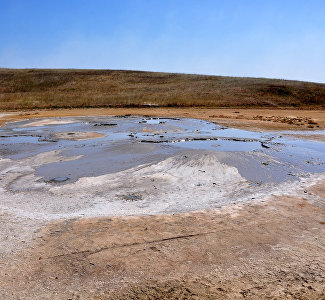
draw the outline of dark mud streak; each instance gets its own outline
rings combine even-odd
[[[99,249],[95,250],[89,250],[79,251],[63,254],[48,257],[42,258],[39,259],[53,259],[57,258],[71,255],[86,254],[87,256],[91,255],[104,251],[112,249],[116,249],[120,248],[129,247],[140,245],[144,245],[163,242],[173,240],[190,238],[200,236],[210,235],[211,234],[217,233],[220,231],[213,231],[209,232],[199,233],[193,234],[183,235],[166,238],[155,240],[143,242],[137,242],[128,244],[124,244],[110,247],[103,247]]]
[[[218,137],[214,137],[210,136],[211,137],[198,137],[188,138],[173,140],[142,140],[138,142],[145,143],[173,143],[185,141],[187,142],[194,141],[215,141],[222,140],[227,141],[246,142],[261,142],[261,144],[264,143],[257,139],[237,138]],[[159,134],[155,134],[153,135],[157,135]]]
[[[97,123],[93,124],[93,126],[116,126],[119,124],[113,123]]]

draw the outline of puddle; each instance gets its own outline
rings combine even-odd
[[[57,178],[53,178],[47,182],[51,183],[61,183],[66,181],[70,179],[69,177],[55,177]]]
[[[191,155],[191,151],[213,151],[220,162],[237,168],[240,174],[251,182],[252,186],[270,182],[280,182],[297,179],[307,174],[325,172],[325,142],[289,138],[285,135],[291,132],[261,133],[223,127],[210,122],[195,119],[159,118],[125,116],[117,117],[89,117],[40,119],[9,123],[0,129],[0,157],[16,160],[34,156],[40,153],[59,150],[62,156],[70,157],[82,155],[79,159],[74,160],[45,163],[36,169],[36,175],[41,177],[43,181],[62,184],[72,183],[81,177],[91,177],[125,170],[135,166],[161,161],[169,157],[183,152],[187,155]],[[317,131],[317,134],[325,134],[325,131]],[[304,136],[310,134],[303,131]]]

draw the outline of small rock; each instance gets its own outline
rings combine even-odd
[[[129,201],[130,202],[142,200],[142,195],[133,193],[131,194],[122,195],[122,197],[125,201]]]

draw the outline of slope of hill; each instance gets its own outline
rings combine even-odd
[[[102,107],[136,107],[149,106],[182,107],[198,106],[205,107],[276,107],[325,108],[325,84],[274,79],[228,77],[133,71],[107,70],[79,70],[65,69],[61,70],[39,69],[0,69],[0,110],[53,108]]]

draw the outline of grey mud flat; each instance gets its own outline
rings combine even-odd
[[[91,297],[79,289],[85,254],[89,265],[101,263],[88,261],[88,257],[100,252],[104,260],[122,260],[114,251],[124,238],[127,247],[137,247],[150,243],[153,251],[162,251],[156,244],[216,234],[217,227],[227,221],[230,228],[236,228],[237,221],[250,226],[263,220],[259,213],[273,214],[284,209],[281,214],[272,216],[280,222],[273,225],[280,230],[281,218],[286,214],[290,221],[286,226],[292,226],[292,234],[297,235],[309,232],[310,227],[294,227],[300,219],[285,210],[297,199],[302,199],[296,207],[307,207],[317,223],[313,235],[319,239],[309,243],[316,249],[323,247],[322,229],[318,229],[325,207],[323,190],[315,192],[315,188],[325,182],[325,143],[302,138],[312,134],[324,134],[325,131],[301,132],[299,139],[290,137],[290,132],[254,132],[229,128],[198,119],[137,117],[129,116],[121,117],[77,117],[38,119],[8,123],[0,129],[0,204],[2,228],[0,250],[1,275],[6,283],[1,296],[10,299],[29,298],[24,291],[35,280],[39,282],[30,299],[39,293],[39,299],[70,297]],[[106,291],[98,282],[106,282],[114,291],[119,290],[117,282],[132,281],[132,289],[136,292],[143,269],[135,265],[133,271],[127,267],[114,267],[114,262],[107,263],[105,271],[96,269],[96,284],[87,276],[93,295],[95,290]],[[54,282],[62,277],[61,271],[55,269],[48,259],[42,260],[45,255],[60,266],[60,259],[67,259],[69,277],[59,284],[66,286],[60,292]],[[214,254],[209,266],[197,273],[209,277],[214,264],[217,271],[216,250],[197,244],[197,248]],[[324,276],[317,275],[313,280],[308,274],[312,295],[321,295]],[[165,229],[155,241],[150,230],[152,220],[156,220]],[[112,245],[102,245],[101,239],[108,239],[103,234],[114,235],[109,226],[121,234]],[[189,269],[177,261],[179,270],[170,277],[184,280]],[[41,282],[38,275],[28,273],[28,265],[41,267],[45,280]],[[198,214],[204,214],[197,218],[202,227],[199,232],[188,219]],[[133,298],[132,293],[128,295],[117,292],[113,296],[105,293],[99,297],[110,297]],[[162,278],[169,278],[167,268],[164,277],[152,275],[142,277],[150,280],[156,278],[168,285]],[[324,259],[317,268],[307,266],[319,275],[324,268]],[[176,283],[179,295],[188,293],[181,283]],[[18,277],[22,283],[16,292],[12,290]],[[17,275],[19,264],[27,265],[21,275]],[[280,247],[273,239],[264,242]],[[205,266],[196,256],[192,258],[199,265]],[[168,288],[163,287],[163,293],[159,297],[168,295]],[[320,262],[325,257],[315,250]],[[257,244],[263,236],[256,232]],[[131,278],[128,272],[141,272]],[[175,260],[165,248],[169,260]],[[212,292],[211,300],[221,290]],[[74,267],[78,275],[69,274]],[[304,266],[314,261],[306,259]],[[266,203],[273,203],[274,211]],[[168,227],[179,222],[179,227]],[[298,242],[290,235],[293,244]],[[133,229],[125,224],[135,224]],[[271,270],[271,277],[278,273]],[[101,251],[113,251],[104,255]],[[202,298],[208,298],[207,294],[202,294]],[[168,263],[159,257],[161,263]],[[139,230],[140,222],[144,229]]]
[[[64,218],[131,215],[144,215],[187,212],[218,208],[227,204],[245,202],[262,198],[271,194],[275,195],[286,191],[291,194],[323,177],[325,173],[325,142],[290,138],[287,132],[253,132],[229,128],[198,119],[137,117],[127,115],[114,117],[85,117],[38,119],[8,123],[0,129],[1,141],[0,146],[0,167],[1,209],[22,217],[43,220],[54,220]],[[313,131],[308,134],[324,134],[324,131]]]

